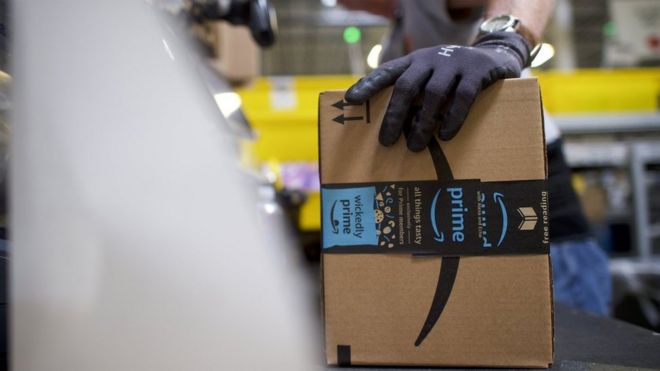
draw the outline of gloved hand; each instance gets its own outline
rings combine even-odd
[[[384,64],[356,83],[346,92],[345,98],[348,103],[361,104],[384,88],[394,84],[394,90],[380,130],[379,137],[381,144],[388,146],[394,144],[400,135],[411,110],[411,104],[418,95],[423,94],[423,104],[421,110],[412,120],[411,128],[407,140],[408,148],[413,151],[421,151],[426,147],[437,128],[440,139],[449,140],[457,134],[473,103],[480,91],[500,79],[519,77],[522,69],[527,65],[531,49],[526,40],[516,32],[495,32],[484,35],[471,47],[444,45],[419,50]]]

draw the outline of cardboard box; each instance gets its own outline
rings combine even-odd
[[[259,76],[261,72],[261,50],[252,38],[249,28],[245,26],[238,26],[232,25],[226,22],[215,21],[211,22],[206,22],[193,26],[192,32],[208,50],[210,65],[217,71],[222,74],[224,78],[234,83],[245,83]]]
[[[548,252],[548,214],[545,182],[547,175],[539,88],[535,79],[513,79],[499,82],[484,91],[478,98],[459,134],[449,142],[434,141],[428,150],[418,153],[409,152],[402,137],[392,148],[378,144],[378,131],[392,90],[384,91],[362,106],[346,105],[342,91],[323,92],[319,100],[319,128],[320,168],[322,189],[323,295],[327,363],[333,365],[477,366],[506,367],[548,367],[553,361],[553,334],[551,273]]]

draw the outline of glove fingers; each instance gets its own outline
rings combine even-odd
[[[410,64],[409,57],[402,57],[382,65],[368,75],[362,78],[348,89],[345,95],[345,100],[350,103],[359,104],[363,103],[381,90],[393,84],[406,70]]]
[[[379,134],[379,140],[382,145],[388,146],[394,144],[401,134],[402,129],[409,113],[411,104],[416,96],[418,95],[432,71],[428,69],[408,68],[396,82],[393,91]]]
[[[423,150],[428,144],[433,137],[434,132],[438,125],[439,116],[450,92],[455,88],[458,77],[454,76],[449,81],[436,71],[426,85],[424,92],[424,99],[422,108],[420,113],[413,122],[411,132],[408,138],[407,144],[409,149],[416,152]]]
[[[474,81],[463,78],[459,82],[453,95],[452,101],[441,123],[438,135],[442,140],[451,140],[458,132],[466,118],[473,103],[481,90],[482,85],[480,81]]]

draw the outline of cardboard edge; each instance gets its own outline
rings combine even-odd
[[[321,249],[319,267],[320,265],[320,278],[319,282],[320,288],[320,306],[323,336],[323,352],[327,366],[331,364],[327,352],[327,333],[326,322],[324,280],[324,255],[322,250],[323,248],[323,228],[320,228],[320,238],[321,244],[319,248]],[[320,92],[319,94],[317,106],[317,150],[319,184],[322,184],[321,173],[322,175],[321,144],[321,127],[322,123],[321,118],[321,105],[325,92]],[[323,219],[323,203],[321,200],[319,209],[320,213],[319,218]]]
[[[354,359],[350,366],[351,367],[378,368],[405,368],[416,369],[423,368],[425,369],[430,368],[437,369],[452,368],[477,369],[481,368],[490,369],[536,369],[541,370],[550,368],[551,364],[550,365],[544,361],[536,361],[530,360],[526,362],[516,363],[502,363],[495,365],[491,363],[459,363],[461,362],[451,363],[453,362],[439,364],[419,362],[421,363],[398,362],[382,363],[365,362]],[[339,366],[335,364],[334,366]],[[341,368],[342,366],[337,367]]]
[[[548,181],[548,171],[547,150],[547,144],[545,138],[546,138],[545,127],[545,115],[543,103],[542,94],[539,83],[537,79],[535,79],[536,81],[539,96],[539,100],[541,116],[541,121],[543,137],[543,148],[544,164],[545,180]]]
[[[323,247],[323,229],[321,226],[320,231],[320,239],[321,243],[320,247],[320,260],[319,264],[320,268],[320,278],[319,282],[320,288],[320,296],[319,298],[321,307],[320,312],[322,324],[321,323],[323,342],[322,340],[324,358],[327,366],[341,366],[339,360],[339,354],[335,354],[335,362],[331,361],[331,355],[328,349],[328,339],[326,310],[325,299],[325,261]],[[320,92],[317,104],[317,150],[319,182],[321,186],[323,185],[322,178],[322,170],[321,129],[322,125],[321,114],[321,109],[324,96],[343,91],[337,89],[335,90],[328,90]],[[319,210],[319,216],[322,221],[323,215],[323,208],[322,195]]]
[[[549,253],[548,255],[548,259],[550,290],[550,308],[551,330],[551,359],[548,365],[548,369],[554,364],[555,354],[555,309],[553,297],[554,286],[552,274],[552,263]]]
[[[321,325],[323,333],[323,342],[322,340],[323,348],[323,352],[325,359],[327,365],[335,365],[330,362],[329,355],[327,350],[328,344],[326,322],[325,302],[324,279],[324,261],[323,252],[320,255],[320,274],[320,278],[319,282],[320,288],[320,296],[319,298],[321,307],[320,308],[322,325]]]
[[[555,321],[554,319],[555,315],[553,295],[554,291],[554,283],[552,273],[552,262],[549,252],[548,254],[549,279],[550,287],[550,305],[551,327],[551,341],[552,339],[551,348],[551,360],[548,364],[548,368],[553,365],[555,357]],[[543,103],[542,94],[540,87],[540,84],[536,78],[539,95],[539,101],[540,107],[543,138],[543,150],[544,162],[545,180],[548,181],[548,170],[547,147],[545,132],[545,115]]]

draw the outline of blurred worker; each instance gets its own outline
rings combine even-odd
[[[11,2],[12,131],[11,154],[11,370],[121,371],[242,370],[308,371],[315,368],[318,335],[301,273],[289,257],[291,243],[273,226],[280,221],[257,198],[258,184],[239,170],[233,148],[236,140],[205,88],[179,21],[154,1],[117,0],[111,1],[64,0],[55,2],[28,0]]]
[[[384,88],[394,84],[392,96],[379,135],[380,143],[388,147],[400,139],[405,122],[410,121],[410,130],[405,139],[410,150],[419,151],[425,149],[436,133],[440,140],[450,140],[457,134],[479,92],[500,79],[520,77],[521,73],[530,63],[539,45],[544,29],[553,9],[553,0],[530,1],[526,0],[448,0],[362,1],[342,0],[342,4],[350,9],[361,9],[394,18],[394,26],[381,58],[384,63],[367,76],[361,79],[347,91],[345,99],[353,103],[362,103]],[[550,200],[551,252],[555,300],[593,313],[607,314],[611,293],[607,258],[590,234],[589,226],[570,181],[570,171],[563,155],[559,129],[546,116],[545,129],[547,149]],[[411,118],[411,104],[419,97],[423,97],[421,110]]]

